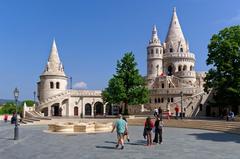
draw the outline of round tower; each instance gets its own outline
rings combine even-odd
[[[165,74],[169,75],[169,76],[173,75],[181,78],[188,82],[190,82],[194,83],[196,80],[196,73],[194,69],[195,63],[195,56],[194,54],[190,52],[188,44],[184,37],[176,12],[176,8],[174,8],[172,17],[168,32],[166,38],[164,45],[164,58],[163,56],[164,70]]]
[[[155,78],[163,73],[163,48],[158,37],[157,33],[157,29],[155,25],[154,26],[152,32],[152,37],[147,48],[147,74],[148,86],[150,86]]]
[[[48,60],[47,64],[46,64],[44,72],[40,76],[40,80],[38,83],[38,98],[40,103],[50,97],[60,93],[66,90],[67,88],[67,79],[68,79],[64,72],[64,69],[59,57],[57,47],[54,39],[52,46]]]

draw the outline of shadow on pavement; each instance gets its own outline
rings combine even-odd
[[[111,149],[117,149],[115,147],[111,146],[96,146],[96,148]]]
[[[233,142],[240,143],[240,136],[235,134],[224,133],[218,132],[220,133],[199,133],[187,134],[193,136],[194,136],[199,140],[209,140],[219,142]]]
[[[12,138],[1,138],[0,136],[0,140],[15,140]]]

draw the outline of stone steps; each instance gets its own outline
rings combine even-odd
[[[218,121],[200,120],[164,120],[164,124],[166,127],[170,127],[187,128],[201,129],[210,130],[219,131],[231,133],[240,134],[240,122],[234,122]],[[145,121],[145,118],[141,118],[143,119],[129,119],[128,121],[129,125],[134,125],[143,126]],[[154,122],[154,119],[153,120]]]

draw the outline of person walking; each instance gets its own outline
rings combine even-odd
[[[113,124],[113,128],[111,132],[113,133],[113,132],[116,128],[117,135],[117,139],[118,139],[116,147],[116,148],[120,147],[118,146],[121,145],[121,149],[124,149],[124,134],[127,130],[128,131],[126,122],[122,119],[122,115],[120,113],[118,116],[119,119],[117,120],[116,121],[114,125]]]
[[[154,126],[153,122],[152,122],[150,117],[147,117],[145,123],[144,122],[144,127],[146,131],[147,141],[147,146],[151,146],[152,144],[152,129]]]
[[[129,134],[128,127],[127,120],[124,116],[123,119],[126,123],[126,128],[127,128],[124,133],[124,139],[127,139],[128,142],[130,142]]]
[[[178,119],[179,109],[178,105],[176,104],[175,110],[176,114],[176,119]]]
[[[7,122],[8,120],[8,115],[6,113],[4,116],[4,121]]]
[[[161,144],[162,144],[162,137],[163,123],[162,119],[158,116],[156,119],[154,126],[155,126],[155,142]]]
[[[161,120],[163,119],[163,109],[162,111],[161,107],[159,107],[158,112],[158,114]]]

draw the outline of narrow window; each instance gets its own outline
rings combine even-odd
[[[161,102],[164,103],[164,98],[161,98]]]
[[[174,49],[170,48],[170,52],[173,52],[173,50]]]
[[[160,53],[159,52],[158,48],[157,50],[156,48],[156,54]]]
[[[171,88],[171,84],[169,82],[169,88]]]
[[[53,89],[54,87],[54,83],[52,82],[50,82],[50,88]]]
[[[157,103],[157,98],[155,98],[155,103]]]
[[[159,97],[158,99],[158,103],[160,103],[161,102]]]
[[[151,97],[149,100],[149,103],[151,103]]]
[[[153,49],[151,49],[151,54],[153,54]]]
[[[170,98],[168,98],[168,102],[170,102]]]
[[[180,52],[183,52],[183,48],[180,48]]]
[[[164,84],[162,82],[162,88],[164,88]]]
[[[173,98],[171,98],[171,102],[173,102]]]
[[[59,89],[60,87],[60,83],[58,82],[56,82],[56,88]]]

